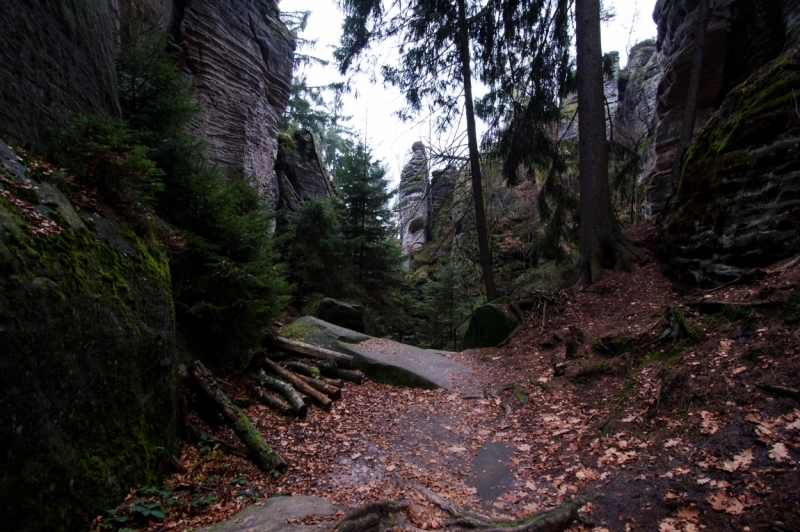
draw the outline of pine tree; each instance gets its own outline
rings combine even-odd
[[[337,162],[333,175],[334,183],[338,190],[341,201],[340,212],[341,233],[350,261],[353,282],[372,296],[383,291],[397,279],[400,262],[399,246],[393,237],[395,231],[389,202],[393,194],[389,190],[389,183],[386,177],[386,170],[379,162],[374,160],[371,151],[364,143],[360,142],[347,148]]]

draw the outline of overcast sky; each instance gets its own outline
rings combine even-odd
[[[385,86],[379,78],[376,83],[371,82],[369,75],[363,74],[354,79],[353,85],[357,93],[345,96],[344,113],[353,117],[350,124],[362,134],[366,131],[368,143],[377,158],[382,160],[388,171],[393,184],[397,183],[403,165],[410,155],[411,145],[418,140],[428,141],[433,133],[433,125],[425,117],[411,123],[401,121],[393,114],[404,106],[404,97],[392,86]],[[332,61],[328,67],[316,66],[304,68],[309,85],[324,85],[341,80],[332,60],[332,49],[339,44],[343,16],[337,7],[335,0],[280,0],[280,8],[284,11],[311,11],[306,31],[301,35],[305,38],[318,41],[315,49],[308,53]],[[627,49],[635,43],[656,35],[656,26],[652,19],[654,0],[605,0],[605,5],[616,11],[616,18],[602,27],[603,52],[620,51],[621,67],[627,62]],[[392,56],[393,50],[389,47],[379,51],[384,58]]]

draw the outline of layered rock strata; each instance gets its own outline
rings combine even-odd
[[[274,210],[279,204],[279,189],[274,168],[278,147],[278,119],[285,110],[289,98],[292,75],[295,41],[280,19],[277,4],[271,0],[195,0],[186,4],[178,27],[186,68],[196,84],[198,97],[205,109],[194,126],[194,133],[207,141],[209,155],[225,169],[254,176],[261,192]]]
[[[688,284],[712,284],[733,280],[751,268],[766,266],[780,259],[800,252],[800,164],[797,159],[800,142],[800,116],[794,95],[800,88],[800,48],[796,47],[762,68],[726,96],[718,112],[714,114],[690,145],[684,170],[663,234],[664,251],[676,273]]]
[[[744,0],[711,0],[710,5],[696,119],[694,127],[695,135],[718,108],[725,95],[735,86],[743,81],[758,68],[778,55],[786,43],[787,21],[797,20],[791,12],[793,0],[772,0],[762,5]],[[674,194],[671,181],[671,170],[684,117],[697,28],[697,7],[700,0],[662,0],[657,3],[653,16],[658,25],[657,55],[664,74],[659,86],[655,120],[657,124],[654,140],[655,162],[652,171],[641,180],[646,189],[644,210],[647,217],[654,217],[661,213],[666,203]]]
[[[404,253],[411,254],[420,251],[427,241],[426,234],[430,212],[430,202],[428,176],[429,168],[426,150],[422,142],[415,142],[412,147],[412,156],[401,172],[399,199],[401,235],[401,246]]]

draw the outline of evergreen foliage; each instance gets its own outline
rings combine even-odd
[[[190,83],[177,67],[179,48],[159,29],[123,28],[117,65],[123,121],[101,116],[76,117],[65,142],[64,159],[75,175],[98,191],[100,198],[116,209],[134,213],[140,218],[159,218],[157,226],[150,222],[148,230],[157,233],[168,246],[177,323],[216,361],[240,356],[256,346],[271,322],[286,302],[288,289],[274,251],[269,229],[272,222],[269,211],[248,176],[222,174],[207,158],[204,145],[186,131],[201,107],[193,101]]]

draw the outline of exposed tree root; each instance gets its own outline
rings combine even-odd
[[[483,532],[560,532],[567,529],[578,517],[578,511],[587,501],[572,500],[564,503],[552,510],[536,514],[519,521],[497,521],[483,515],[466,511],[455,504],[451,501],[416,483],[413,483],[414,487],[438,506],[454,517],[447,524],[479,530]]]
[[[569,285],[575,286],[583,282],[591,284],[602,278],[604,268],[612,268],[616,271],[633,271],[635,262],[639,262],[642,258],[641,253],[634,243],[620,231],[613,231],[615,234],[609,238],[602,240],[595,245],[593,251],[587,256],[582,252],[571,279]]]

